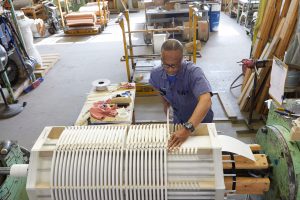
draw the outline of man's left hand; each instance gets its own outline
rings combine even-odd
[[[184,128],[182,128],[178,130],[174,133],[172,135],[168,142],[168,147],[169,149],[173,149],[177,147],[180,147],[183,142],[190,136],[190,131]]]

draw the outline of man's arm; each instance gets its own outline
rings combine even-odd
[[[170,107],[170,103],[162,96],[161,95],[161,100],[163,104],[164,109],[164,113],[167,115],[168,108]]]
[[[205,93],[201,95],[200,95],[198,99],[198,103],[192,115],[188,121],[189,123],[190,121],[193,125],[195,127],[202,122],[202,121],[208,112],[211,107],[212,104],[211,99],[211,94],[209,93]]]
[[[211,94],[209,93],[205,93],[201,95],[200,95],[198,99],[198,103],[192,115],[188,121],[192,123],[194,127],[201,123],[201,122],[204,118],[209,110],[212,104],[211,99]],[[179,147],[190,135],[191,134],[190,131],[184,128],[182,128],[175,132],[171,137],[169,141],[168,147],[171,149],[177,147]]]

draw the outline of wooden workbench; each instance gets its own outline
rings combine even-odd
[[[79,126],[88,125],[88,121],[89,119],[92,124],[132,124],[134,106],[135,94],[136,93],[135,88],[131,89],[126,89],[120,88],[114,91],[95,91],[93,87],[90,93],[89,93],[82,109],[75,123],[75,126]],[[127,110],[128,114],[129,115],[125,118],[121,118],[118,114],[116,117],[106,117],[102,120],[98,120],[91,117],[90,114],[89,110],[93,105],[95,103],[99,101],[105,101],[119,94],[126,92],[127,91],[129,91],[131,95],[131,103],[125,109]]]

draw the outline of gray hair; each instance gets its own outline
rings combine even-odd
[[[161,48],[161,52],[164,51],[179,50],[182,54],[183,52],[183,46],[180,41],[179,41],[175,39],[170,39],[166,40],[162,45]]]

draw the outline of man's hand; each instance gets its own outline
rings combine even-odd
[[[182,129],[177,130],[171,137],[168,142],[168,148],[171,150],[177,147],[180,147],[183,142],[190,136],[190,131],[184,128],[180,128]]]

